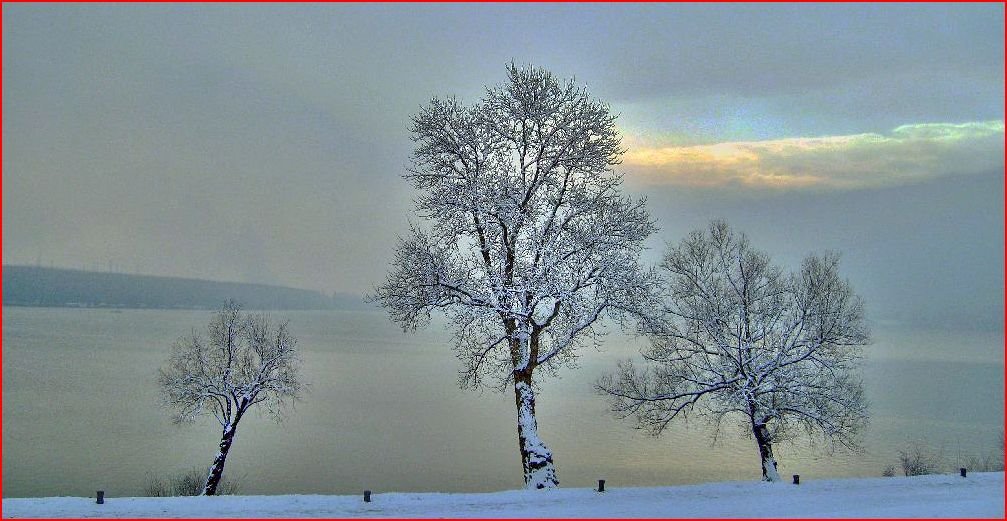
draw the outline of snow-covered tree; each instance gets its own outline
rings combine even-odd
[[[726,417],[740,420],[744,432],[751,433],[757,442],[764,481],[780,480],[772,444],[802,433],[826,441],[830,449],[840,446],[855,450],[860,449],[859,435],[867,421],[867,406],[859,374],[862,346],[870,342],[861,300],[838,272],[839,258],[836,253],[806,256],[799,271],[790,275],[772,264],[768,255],[751,247],[745,235],[734,234],[726,223],[715,220],[706,232],[695,230],[676,247],[670,247],[661,264],[664,286],[661,299],[642,322],[643,332],[651,341],[644,353],[645,369],[636,369],[631,362],[622,362],[617,373],[601,378],[597,388],[612,398],[613,410],[624,417],[635,416],[641,427],[659,435],[673,419],[694,414],[705,416],[718,426]]]
[[[550,488],[558,485],[552,454],[538,435],[535,402],[536,379],[573,360],[578,346],[598,343],[598,325],[603,316],[617,316],[629,309],[650,281],[637,265],[643,241],[655,229],[642,200],[633,200],[621,195],[621,176],[612,172],[623,152],[609,106],[592,98],[572,81],[561,82],[545,69],[508,65],[508,82],[487,90],[480,102],[466,107],[452,97],[432,100],[412,118],[413,166],[405,176],[421,194],[416,203],[418,214],[429,226],[413,225],[410,234],[399,242],[387,281],[376,288],[374,297],[406,331],[425,324],[434,310],[443,312],[452,325],[455,352],[463,363],[459,381],[464,386],[495,385],[502,391],[512,386],[516,402],[519,445],[527,488]]]
[[[174,410],[173,419],[176,423],[191,422],[205,413],[211,413],[224,429],[218,449],[203,489],[203,495],[214,495],[222,475],[226,458],[233,442],[239,422],[248,410],[258,405],[279,420],[285,404],[298,398],[302,387],[298,374],[299,360],[295,350],[296,340],[288,331],[287,322],[273,326],[265,315],[244,314],[237,304],[228,301],[209,323],[204,337],[194,330],[191,335],[175,341],[166,365],[159,370],[159,380],[164,404]]]

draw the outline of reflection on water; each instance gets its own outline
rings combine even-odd
[[[438,322],[416,334],[403,334],[378,311],[273,312],[274,318],[289,318],[303,356],[308,393],[281,425],[255,413],[242,423],[227,463],[227,474],[240,480],[242,494],[355,493],[366,488],[377,491],[488,491],[522,486],[512,396],[457,389],[457,363]],[[174,339],[207,323],[209,311],[39,309],[4,307],[3,312],[3,496],[87,496],[102,488],[111,496],[139,495],[148,472],[168,473],[211,464],[221,428],[210,419],[188,426],[174,426],[159,405],[155,375]],[[877,329],[863,377],[873,409],[864,454],[828,454],[803,442],[778,446],[781,475],[800,473],[803,479],[831,476],[878,476],[906,440],[924,438],[943,449],[952,464],[958,452],[976,454],[991,451],[1003,424],[1003,337],[997,332],[958,334]],[[724,424],[714,445],[712,428],[701,423],[679,424],[655,439],[608,415],[605,400],[592,392],[592,383],[620,359],[636,355],[634,340],[612,332],[603,352],[583,351],[578,368],[563,371],[560,378],[543,382],[538,405],[541,434],[554,451],[561,486],[588,487],[605,478],[610,487],[760,478],[756,447],[734,425]]]

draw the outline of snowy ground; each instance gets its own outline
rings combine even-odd
[[[1004,518],[1004,472],[970,474],[967,479],[954,475],[937,475],[908,478],[883,478],[812,480],[799,485],[734,482],[655,488],[620,488],[607,484],[604,494],[588,489],[561,489],[546,491],[511,491],[475,494],[405,493],[375,493],[367,504],[358,496],[293,495],[165,498],[107,498],[104,505],[97,505],[93,498],[45,498],[3,499],[2,517],[207,517],[211,518],[234,517],[455,517],[474,518],[497,517],[664,517],[957,517]]]

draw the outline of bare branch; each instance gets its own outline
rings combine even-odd
[[[433,99],[413,117],[414,162],[406,177],[420,193],[415,206],[426,226],[413,226],[408,236],[399,242],[388,278],[370,296],[387,310],[391,319],[409,331],[426,324],[434,311],[446,314],[454,334],[454,348],[463,365],[459,380],[463,386],[493,385],[501,389],[513,383],[525,438],[535,432],[533,387],[538,366],[549,373],[575,360],[578,346],[599,342],[595,326],[604,318],[639,312],[657,280],[639,268],[638,258],[644,241],[655,229],[642,201],[621,196],[621,177],[612,171],[623,151],[609,106],[592,98],[572,81],[561,82],[545,69],[508,65],[508,82],[487,90],[483,99],[466,107],[453,98]],[[535,444],[521,443],[526,464],[529,450],[546,451],[539,439]],[[539,453],[534,461],[551,464],[551,454]],[[552,470],[526,468],[526,473],[551,474]]]
[[[190,337],[182,337],[174,344],[166,365],[158,371],[163,404],[175,411],[175,422],[190,422],[206,411],[210,411],[223,427],[234,422],[235,415],[258,403],[269,402],[268,412],[279,418],[281,402],[297,399],[303,386],[299,378],[299,359],[295,350],[296,341],[289,333],[286,322],[274,328],[265,315],[246,315],[234,302],[228,302],[213,318],[207,327],[207,343],[195,330]]]
[[[796,427],[831,444],[855,450],[860,446],[858,436],[867,422],[867,406],[860,381],[854,375],[870,335],[864,323],[863,303],[838,273],[839,255],[808,256],[797,273],[785,276],[780,268],[772,265],[767,254],[752,248],[744,234],[735,234],[725,222],[715,220],[706,232],[694,231],[675,247],[670,247],[661,265],[665,274],[663,303],[641,319],[640,331],[651,339],[651,346],[642,353],[651,370],[635,372],[630,364],[621,364],[618,372],[601,380],[596,388],[611,398],[613,411],[620,416],[635,416],[640,426],[658,434],[675,418],[696,410],[719,422],[728,411],[740,412],[747,418],[758,441],[767,479],[775,479],[775,468],[768,470],[766,461],[772,461],[772,442],[789,438]]]

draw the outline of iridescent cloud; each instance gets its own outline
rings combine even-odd
[[[1004,170],[1004,120],[960,123],[936,123],[902,125],[885,134],[874,133],[685,146],[648,146],[629,135],[625,142],[628,148],[623,165],[629,180],[648,185],[678,185],[707,187],[736,186],[771,189],[850,189],[911,183],[944,175],[965,174]]]

